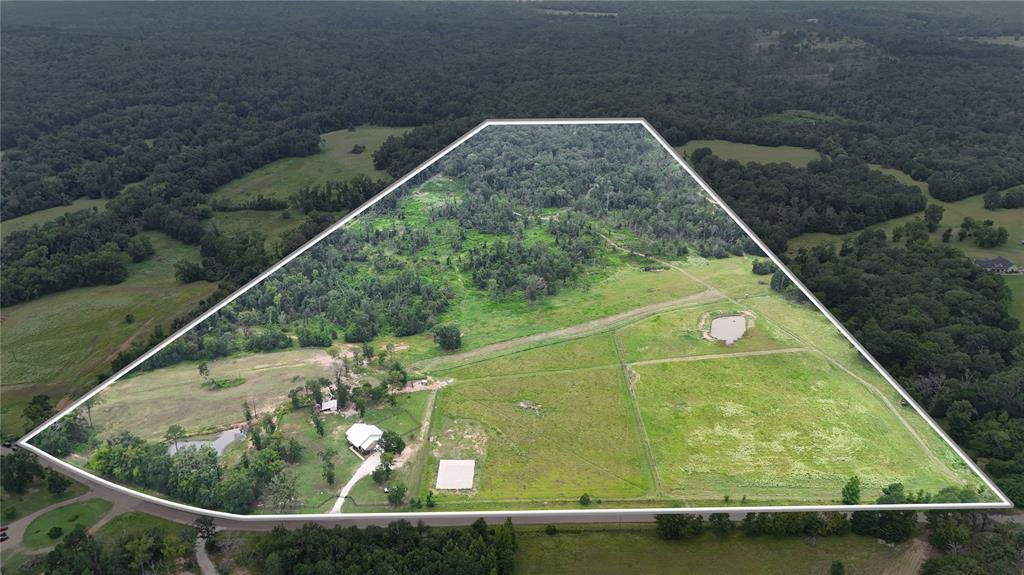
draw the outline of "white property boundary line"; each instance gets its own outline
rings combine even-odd
[[[329,519],[332,524],[348,519],[361,520],[387,518],[465,520],[469,522],[481,517],[493,519],[512,517],[554,520],[585,517],[598,521],[616,521],[624,514],[747,512],[894,510],[960,509],[983,509],[1012,508],[1013,504],[1006,496],[935,422],[806,287],[644,118],[601,118],[597,119],[495,119],[484,121],[300,247],[109,378],[100,385],[33,430],[17,442],[64,471],[149,502],[185,512],[243,522],[304,522]],[[816,307],[926,421],[999,498],[1000,502],[962,503],[831,505],[815,506],[711,507],[486,511],[375,513],[242,515],[204,509],[159,498],[115,483],[74,466],[30,444],[33,437],[107,387],[322,240],[364,212],[386,196],[489,126],[532,125],[592,125],[597,124],[634,124],[643,126],[698,184],[788,277]]]

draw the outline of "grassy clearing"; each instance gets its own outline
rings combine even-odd
[[[408,129],[370,126],[362,126],[351,131],[343,130],[322,134],[321,152],[312,156],[281,159],[258,169],[219,188],[212,193],[211,199],[228,199],[238,202],[260,195],[265,197],[285,199],[298,188],[323,184],[328,181],[348,179],[364,173],[374,179],[388,177],[385,173],[375,170],[372,155],[381,145],[387,137],[404,133]],[[365,151],[359,154],[351,153],[356,144],[365,146]]]
[[[327,377],[329,356],[321,349],[294,349],[279,352],[227,358],[208,362],[211,377],[222,378],[246,377],[245,384],[225,389],[209,390],[202,387],[202,378],[198,373],[195,362],[189,362],[124,378],[103,392],[105,402],[93,409],[93,417],[101,438],[124,431],[130,431],[145,439],[160,440],[169,425],[176,424],[184,426],[190,435],[206,433],[225,428],[242,420],[242,403],[247,400],[257,406],[257,412],[266,413],[287,400],[288,390],[301,384],[301,380],[312,377]],[[173,409],[167,404],[173,399]]]
[[[59,206],[38,211],[18,217],[5,220],[0,224],[0,237],[4,237],[13,232],[29,229],[35,225],[40,225],[64,215],[96,207],[101,209],[109,200],[107,199],[80,198],[65,206]]]
[[[495,298],[492,294],[468,288],[449,318],[462,326],[464,332],[463,347],[467,349],[583,323],[648,305],[691,296],[704,291],[705,287],[679,274],[644,272],[635,264],[613,255],[613,262],[601,277],[596,278],[584,288],[571,288],[537,302],[529,302],[520,297]]]
[[[453,377],[460,381],[498,376],[505,376],[536,372],[568,370],[574,368],[587,368],[599,366],[618,366],[614,339],[611,332],[574,340],[536,347],[531,349],[468,365],[437,374],[442,377]]]
[[[157,252],[150,260],[129,266],[131,276],[122,284],[72,289],[0,310],[3,328],[0,332],[0,377],[3,387],[2,429],[5,437],[22,435],[21,413],[25,403],[35,394],[46,393],[56,400],[66,396],[77,396],[95,384],[95,375],[109,369],[109,363],[118,353],[137,339],[147,337],[155,326],[190,308],[214,291],[216,284],[203,282],[181,285],[174,277],[173,263],[183,257],[198,258],[198,248],[187,246],[159,232],[145,232]],[[126,323],[126,314],[134,315],[134,323]]]
[[[744,336],[729,347],[722,342],[705,339],[700,329],[700,320],[747,311],[745,305],[724,302],[663,313],[623,328],[617,332],[624,359],[629,362],[666,358],[768,350],[799,346],[800,344],[770,324],[753,319],[748,319],[748,328]]]
[[[113,544],[129,536],[137,536],[153,529],[161,530],[165,535],[177,534],[184,526],[178,523],[141,512],[127,512],[113,518],[96,532],[95,537],[99,542],[105,545]]]
[[[23,517],[56,503],[79,496],[86,492],[86,487],[74,481],[62,495],[51,494],[47,489],[44,480],[38,478],[24,494],[14,494],[4,490],[0,490],[0,506],[5,524],[18,518]]]
[[[746,496],[749,503],[826,503],[836,501],[844,481],[853,474],[861,476],[865,499],[875,499],[884,485],[901,480],[910,490],[924,489],[934,492],[945,486],[972,483],[969,473],[953,475],[945,465],[925,457],[911,434],[879,404],[872,394],[818,354],[807,352],[632,366],[639,377],[637,387],[638,401],[664,490],[690,503],[723,501],[725,495],[736,501]]]
[[[877,543],[874,539],[853,535],[819,539],[813,546],[800,538],[754,538],[737,535],[721,538],[709,534],[693,540],[667,541],[659,539],[650,525],[616,529],[608,527],[589,529],[564,526],[556,536],[545,535],[540,529],[518,528],[517,533],[516,575],[558,573],[586,573],[593,575],[628,573],[640,575],[684,572],[711,575],[731,575],[737,573],[756,575],[795,574],[827,574],[832,561],[838,559],[845,563],[847,572],[864,573],[879,573],[896,561],[914,542],[905,543],[893,548]]]
[[[577,498],[585,491],[599,498],[625,498],[646,495],[651,483],[638,431],[635,427],[624,379],[616,366],[574,372],[548,373],[541,377],[515,376],[453,385],[440,392],[431,435],[431,451],[426,472],[426,485],[431,486],[435,483],[438,460],[452,458],[475,458],[477,463],[474,493],[465,495],[446,493],[437,496],[440,508],[498,500],[520,501]]]
[[[733,298],[745,298],[768,294],[772,293],[769,281],[770,276],[760,276],[753,274],[751,270],[753,261],[764,258],[742,257],[731,257],[723,259],[707,259],[696,256],[692,256],[686,260],[676,263],[681,268],[701,281],[709,284],[722,293]],[[677,278],[682,275],[677,269],[659,273]]]
[[[931,240],[936,243],[941,243],[942,232],[951,227],[954,231],[953,238],[949,244],[956,247],[972,258],[992,258],[1001,255],[1019,264],[1024,263],[1024,246],[1021,242],[1024,238],[1024,208],[992,210],[985,210],[983,196],[974,196],[953,202],[943,202],[932,197],[929,192],[927,183],[914,180],[907,174],[899,170],[872,165],[874,169],[894,177],[902,183],[917,186],[924,192],[929,202],[942,206],[945,210],[942,220],[936,232],[931,234]],[[956,241],[956,230],[965,217],[971,217],[978,221],[991,220],[998,226],[1005,227],[1010,233],[1010,238],[1005,245],[989,249],[977,247],[970,238],[962,242]],[[823,243],[832,242],[839,246],[844,239],[854,237],[860,233],[860,231],[842,235],[819,233],[808,233],[788,241],[788,251],[794,255],[799,248],[808,248]],[[882,229],[890,236],[893,228],[903,225],[916,218],[921,217],[919,213],[890,220],[870,226],[866,229]]]
[[[694,150],[704,147],[710,148],[718,157],[728,160],[735,160],[745,164],[750,162],[761,163],[787,163],[800,168],[805,167],[812,161],[820,158],[820,154],[817,150],[791,146],[765,146],[733,142],[722,140],[691,140],[684,145],[674,148],[688,158]]]
[[[38,517],[30,523],[26,530],[23,541],[24,546],[30,548],[41,548],[55,545],[79,523],[87,528],[98,522],[113,506],[111,502],[100,499],[91,499],[86,501],[70,504],[50,511]],[[62,531],[60,537],[52,538],[48,534],[52,527],[60,527]]]
[[[1007,276],[1003,279],[1009,287],[1013,295],[1013,299],[1010,308],[1011,315],[1019,320],[1024,324],[1024,275],[1015,275],[1013,276]]]
[[[979,37],[972,39],[981,43],[1006,46],[1010,46],[1020,48],[1024,48],[1024,36],[1019,35],[1009,35],[990,37]]]

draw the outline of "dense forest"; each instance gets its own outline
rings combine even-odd
[[[743,215],[747,223],[757,230],[760,238],[776,253],[785,253],[788,239],[810,232],[841,234],[862,229],[869,225],[922,211],[927,200],[917,187],[899,183],[895,178],[872,169],[868,165],[846,157],[813,161],[804,169],[785,164],[741,164],[735,161],[724,161],[713,155],[707,147],[694,151],[690,158],[691,163],[733,210]]]
[[[184,360],[213,359],[241,351],[260,352],[293,346],[285,331],[299,332],[299,345],[329,345],[333,339],[365,343],[384,333],[398,338],[432,330],[458,294],[450,273],[463,273],[477,288],[499,294],[519,293],[531,300],[554,294],[574,281],[583,269],[604,265],[605,242],[601,230],[624,230],[644,249],[679,257],[693,248],[709,258],[760,251],[641,125],[596,126],[504,126],[487,129],[423,174],[374,205],[357,220],[340,229],[145,362],[143,369],[163,367]],[[427,201],[412,192],[438,175],[452,187]],[[318,191],[301,189],[296,200],[335,196],[349,186],[331,184]],[[406,222],[420,207],[428,222]],[[312,329],[324,337],[301,337]],[[117,364],[124,365],[133,354],[127,352]],[[467,246],[468,234],[478,235]]]
[[[65,219],[6,241],[0,258],[19,283],[6,282],[4,306],[57,290],[123,280],[125,238],[101,238],[155,228],[193,245],[210,232],[208,191],[280,157],[315,153],[322,132],[366,123],[423,126],[389,142],[374,156],[378,166],[398,176],[485,117],[592,116],[644,116],[675,144],[701,137],[813,147],[829,155],[893,166],[929,183],[936,198],[951,199],[1003,189],[1024,182],[1023,88],[1015,49],[963,39],[980,33],[1011,32],[1019,15],[996,7],[973,8],[908,5],[867,12],[853,5],[757,7],[614,4],[616,18],[559,17],[527,5],[315,5],[299,12],[261,5],[234,7],[95,4],[53,10],[44,5],[8,3],[3,6],[3,99],[2,218],[9,218],[83,197],[112,197],[108,215]],[[105,247],[92,259],[62,239],[94,233]],[[205,276],[239,286],[248,271],[211,266]],[[349,209],[354,197],[315,208]],[[282,252],[301,243],[292,238],[282,244]],[[249,30],[266,28],[273,41]],[[634,46],[646,46],[639,63]],[[220,243],[247,240],[228,236]]]

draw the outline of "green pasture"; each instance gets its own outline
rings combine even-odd
[[[181,524],[145,513],[132,511],[118,515],[98,529],[94,536],[100,543],[108,545],[116,543],[126,537],[135,537],[154,529],[161,531],[165,537],[179,534],[185,526]]]
[[[674,148],[687,158],[697,149],[706,147],[711,149],[716,156],[728,160],[735,160],[744,164],[751,162],[764,164],[773,163],[787,163],[800,168],[805,167],[812,161],[820,159],[821,155],[817,150],[791,146],[765,146],[733,142],[722,140],[691,140],[684,145]],[[791,114],[785,119],[790,122],[795,116]]]
[[[342,130],[321,134],[322,143],[320,152],[311,156],[286,158],[273,162],[220,187],[211,194],[211,199],[229,199],[235,202],[243,201],[259,195],[270,198],[287,199],[291,193],[304,186],[317,186],[329,181],[345,180],[363,174],[375,179],[389,177],[385,173],[374,169],[372,155],[389,136],[398,136],[409,128],[362,126],[351,130]],[[366,150],[359,154],[352,154],[353,147],[358,144],[364,146]]]
[[[866,389],[817,353],[803,352],[697,361],[636,365],[638,402],[664,491],[688,502],[703,503],[746,497],[748,502],[825,504],[837,502],[843,482],[854,474],[861,478],[866,501],[877,497],[885,485],[900,481],[910,490],[924,489],[933,492],[950,485],[980,484],[967,470],[953,471],[942,461],[929,457],[908,430]]]
[[[748,311],[742,303],[723,302],[666,312],[632,324],[621,329],[617,333],[624,359],[630,362],[668,358],[769,350],[790,347],[799,347],[799,343],[772,325],[754,318],[747,318],[747,331],[741,339],[728,346],[721,342],[706,339],[699,328],[703,318],[710,329],[710,320],[716,317]]]
[[[738,534],[722,537],[707,534],[695,539],[668,541],[658,538],[652,526],[642,526],[582,528],[574,526],[559,526],[556,536],[546,535],[541,528],[517,528],[516,575],[545,575],[551,573],[586,573],[590,575],[617,575],[623,573],[639,575],[659,575],[669,573],[699,573],[703,575],[767,575],[788,574],[827,575],[833,560],[844,561],[848,573],[883,573],[905,554],[912,554],[914,541],[890,547],[868,537],[849,535],[816,539],[813,543],[801,538],[746,537]]]
[[[565,498],[575,499],[587,491],[595,497],[623,498],[643,496],[651,489],[651,480],[639,434],[635,426],[624,379],[618,367],[606,367],[572,372],[547,373],[541,377],[513,376],[456,384],[440,391],[434,417],[425,484],[433,486],[439,459],[472,458],[477,460],[475,488],[470,494],[445,493],[436,495],[440,505],[519,500],[519,506],[529,501]]]
[[[101,208],[107,203],[108,199],[79,198],[67,205],[52,207],[14,218],[3,220],[0,224],[0,237],[5,237],[11,233],[28,229],[35,225],[40,225],[64,215],[96,207]]]
[[[302,385],[306,378],[328,377],[329,356],[321,349],[305,348],[207,361],[211,376],[218,379],[244,377],[246,383],[234,387],[212,390],[203,388],[203,378],[198,374],[196,362],[188,362],[131,376],[118,381],[102,393],[103,402],[92,410],[92,417],[102,438],[128,430],[144,439],[161,440],[168,427],[173,424],[181,425],[192,435],[207,433],[228,427],[242,421],[243,401],[255,405],[257,413],[267,413],[288,400],[287,394],[290,389]]]
[[[189,309],[216,289],[214,283],[200,282],[182,285],[174,277],[174,262],[183,257],[198,259],[198,249],[181,243],[159,232],[144,232],[155,248],[156,254],[145,262],[129,265],[130,275],[126,281],[116,285],[79,288],[45,296],[0,310],[0,379],[3,387],[2,428],[4,437],[20,437],[24,431],[20,416],[25,404],[35,394],[46,393],[56,402],[65,397],[76,397],[96,384],[96,374],[109,372],[110,363],[120,351],[138,340],[144,340],[158,323],[168,327],[168,320]],[[132,324],[125,321],[128,314],[135,316]]]

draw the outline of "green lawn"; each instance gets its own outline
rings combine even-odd
[[[41,210],[14,218],[3,220],[0,224],[0,237],[4,237],[11,233],[28,229],[35,225],[40,225],[64,215],[96,207],[101,209],[109,200],[105,199],[79,198],[70,204]]]
[[[54,495],[47,490],[44,479],[37,479],[24,494],[14,494],[4,490],[0,490],[0,508],[2,508],[3,520],[5,524],[18,518],[23,517],[56,503],[76,497],[86,492],[86,487],[74,481],[62,495]]]
[[[2,428],[4,437],[20,437],[23,433],[21,413],[25,403],[36,393],[49,394],[55,402],[66,396],[75,397],[94,386],[96,373],[108,372],[112,358],[137,339],[147,338],[154,326],[186,311],[214,291],[215,283],[199,282],[183,285],[174,278],[174,262],[183,257],[198,258],[197,248],[185,245],[159,232],[146,232],[157,253],[147,261],[129,266],[130,278],[118,285],[79,288],[45,296],[32,301],[4,308],[0,312],[3,329],[0,333],[0,379],[3,387]],[[134,323],[126,323],[125,318],[129,313],[134,315]]]
[[[746,496],[748,503],[782,504],[787,503],[827,504],[836,502],[843,483],[852,475],[860,475],[867,501],[879,496],[882,486],[899,481],[912,491],[923,489],[934,492],[946,486],[981,483],[972,479],[969,472],[955,473],[942,462],[927,458],[910,433],[866,389],[816,353],[806,352],[684,362],[636,365],[638,400],[664,491],[691,505],[720,503],[727,496],[736,501]]]
[[[1024,325],[1024,275],[1015,275],[1011,276],[1005,276],[1004,280],[1009,287],[1013,295],[1013,299],[1010,308],[1010,313]]]
[[[40,548],[52,546],[57,543],[79,523],[87,528],[98,522],[112,507],[112,502],[100,499],[91,499],[86,501],[70,504],[50,511],[38,517],[30,523],[26,530],[23,542],[24,546],[30,548]],[[52,527],[61,527],[62,535],[56,538],[50,538],[48,534]]]
[[[186,526],[178,523],[141,512],[127,512],[113,518],[96,532],[95,537],[101,544],[108,545],[113,544],[128,536],[137,536],[154,529],[162,531],[165,536],[176,535]]]
[[[351,131],[343,130],[321,134],[322,144],[320,153],[310,156],[281,159],[258,169],[219,188],[212,193],[211,199],[230,199],[237,202],[260,195],[267,197],[287,199],[291,193],[304,186],[315,186],[331,181],[348,179],[363,173],[374,179],[387,178],[386,174],[374,169],[372,155],[388,137],[403,134],[409,128],[362,126]],[[356,143],[365,146],[365,151],[360,154],[351,153]]]
[[[881,573],[909,549],[913,543],[905,543],[892,548],[867,537],[851,535],[819,539],[812,545],[802,538],[748,537],[737,535],[721,538],[709,534],[693,540],[667,541],[659,539],[651,526],[583,529],[564,525],[556,536],[545,535],[540,529],[517,528],[516,575],[537,575],[553,573],[586,573],[590,575],[692,573],[707,575],[730,575],[737,574],[762,575],[827,574],[833,560],[843,560],[848,573]]]
[[[302,459],[298,463],[290,467],[296,478],[296,493],[299,506],[291,512],[300,513],[312,513],[329,511],[335,500],[341,487],[352,473],[359,465],[360,461],[348,448],[345,432],[355,419],[332,415],[324,418],[324,438],[317,435],[305,408],[286,414],[280,425],[280,429],[286,438],[295,438],[303,447]],[[317,453],[329,447],[335,449],[338,454],[335,459],[336,482],[333,486],[327,483],[322,474],[323,463]],[[277,510],[266,510],[273,513]]]
[[[760,163],[788,163],[796,167],[805,167],[812,161],[820,158],[820,153],[816,150],[791,146],[777,146],[773,147],[733,142],[722,140],[691,140],[684,145],[674,148],[688,159],[694,150],[704,147],[710,148],[716,156],[728,160],[735,160],[744,164],[751,162]]]

